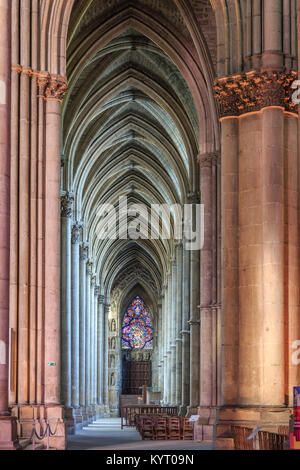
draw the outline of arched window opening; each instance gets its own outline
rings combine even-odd
[[[122,349],[152,349],[153,331],[152,324],[148,308],[140,297],[133,298],[133,300],[127,310],[123,320],[122,329]]]

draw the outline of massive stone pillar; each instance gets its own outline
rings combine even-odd
[[[104,387],[103,395],[104,399],[105,415],[106,416],[110,416],[109,401],[109,393],[108,386],[109,388],[108,367],[108,356],[109,346],[108,342],[109,338],[109,317],[110,305],[108,304],[104,304],[104,330],[105,334],[104,339]]]
[[[230,434],[229,424],[236,421],[252,424],[259,422],[265,427],[276,428],[275,424],[288,424],[292,388],[290,383],[291,373],[297,385],[298,379],[291,367],[291,343],[295,337],[288,326],[299,314],[299,179],[291,173],[300,171],[296,156],[297,146],[295,135],[297,120],[295,108],[290,98],[292,90],[290,86],[295,76],[293,71],[259,72],[255,71],[244,75],[220,79],[215,87],[221,104],[222,145],[223,255],[222,360],[222,408],[219,413],[218,435],[225,436]],[[293,324],[295,334],[299,336],[299,320]],[[277,60],[273,53],[266,55],[265,60]],[[270,28],[275,31],[273,20]],[[234,82],[238,88],[231,87]]]
[[[199,250],[193,249],[190,252],[190,318],[189,322],[190,326],[190,401],[188,410],[189,414],[196,414],[200,399],[199,395],[200,381],[200,362],[199,351],[200,329],[199,309],[200,295],[200,255]],[[189,203],[194,205],[199,203],[199,198],[198,194],[194,193],[189,195]],[[195,211],[193,215],[194,218]]]
[[[167,404],[171,405],[172,395],[172,350],[171,346],[172,342],[172,329],[173,331],[172,322],[172,296],[173,292],[172,287],[172,267],[168,275],[168,289],[167,312],[167,323],[166,327],[167,339],[167,352],[166,350],[167,358]]]
[[[190,327],[189,323],[190,315],[190,251],[185,249],[185,243],[183,243],[183,272],[182,295],[182,322],[181,326],[182,344],[182,397],[181,409],[180,413],[185,416],[190,399]]]
[[[91,386],[91,331],[90,304],[91,286],[91,282],[93,263],[90,259],[87,263],[86,282],[86,308],[85,331],[85,373],[86,371],[85,380],[85,386],[86,408],[89,421],[91,418],[91,410],[90,412],[91,400],[90,394]]]
[[[197,424],[201,424],[199,431],[199,439],[210,440],[213,438],[213,425],[216,419],[217,391],[217,348],[220,346],[217,343],[218,309],[217,302],[217,238],[216,234],[217,228],[217,187],[218,153],[199,155],[198,159],[200,166],[200,176],[201,202],[204,207],[204,243],[201,251],[200,306],[200,407],[198,411],[200,418]]]
[[[79,296],[80,306],[79,313],[80,317],[79,322],[80,327],[79,334],[79,393],[79,397],[83,422],[83,424],[86,424],[88,420],[88,416],[86,410],[86,277],[87,267],[86,265],[88,257],[88,245],[85,243],[83,243],[80,248],[80,291]]]
[[[72,217],[74,196],[67,192],[61,198],[61,346],[62,344],[61,352],[62,356],[61,361],[61,399],[67,411],[67,417],[72,419],[71,401],[72,397],[71,370],[71,297],[71,241]]]
[[[163,376],[164,380],[163,381],[164,385],[163,390],[163,403],[166,404],[168,403],[168,390],[169,386],[168,377],[168,363],[167,359],[168,359],[167,353],[168,343],[168,291],[169,287],[167,281],[164,287],[164,299],[163,314],[164,336],[163,340],[164,344],[164,352],[163,359],[164,363],[163,372]]]
[[[71,342],[72,340],[71,354],[72,390],[71,401],[73,410],[74,424],[74,432],[78,429],[82,429],[82,416],[80,410],[80,381],[79,383],[80,375],[80,348],[79,344],[80,324],[80,250],[80,243],[82,227],[78,222],[72,226],[72,235],[71,239],[72,243],[72,269],[71,267],[72,274],[71,278],[72,282],[71,319]]]
[[[0,192],[1,196],[0,215],[2,240],[1,240],[0,289],[1,294],[0,317],[0,449],[14,449],[18,447],[16,432],[16,422],[15,418],[11,417],[8,409],[9,349],[9,243],[10,236],[9,232],[10,222],[9,216],[10,210],[10,200],[9,196],[10,180],[10,146],[9,142],[10,130],[10,113],[9,109],[10,105],[10,67],[11,63],[10,54],[10,35],[11,13],[11,4],[10,0],[0,0],[0,22],[1,26],[0,51],[0,160]]]
[[[176,291],[175,295],[176,301],[176,311],[175,324],[176,332],[175,330],[176,338],[176,355],[175,359],[176,363],[176,367],[175,404],[178,406],[182,404],[182,341],[183,341],[181,336],[182,326],[183,299],[182,297],[183,269],[183,246],[182,242],[176,245],[177,272],[176,287]]]
[[[177,288],[177,261],[175,257],[171,261],[172,279],[172,283],[171,290],[172,288],[171,307],[170,330],[170,337],[171,345],[170,343],[171,353],[170,369],[171,371],[171,394],[170,396],[171,404],[174,405],[176,404],[176,343],[176,336],[177,338],[176,332],[177,326],[176,319],[177,321],[176,314],[177,304],[176,300]]]
[[[97,351],[98,359],[98,368],[97,399],[97,404],[99,405],[100,409],[101,416],[104,412],[104,378],[105,354],[104,350],[105,344],[105,338],[104,315],[104,301],[105,299],[103,295],[98,295],[98,327],[97,331],[98,341],[98,347]]]
[[[95,399],[94,395],[95,381],[95,371],[94,367],[95,359],[94,351],[95,341],[95,330],[94,326],[95,322],[95,297],[96,277],[93,272],[91,277],[90,298],[90,353],[89,351],[90,357],[90,385],[89,394],[91,407],[90,408],[90,420],[93,420],[95,413]]]

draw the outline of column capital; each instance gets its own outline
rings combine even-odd
[[[260,110],[266,107],[275,106],[282,107],[287,111],[297,114],[297,106],[293,103],[291,98],[293,91],[291,87],[292,82],[297,79],[297,72],[292,70],[291,71],[281,70],[253,70],[248,72],[231,76],[222,77],[216,80],[214,85],[215,97],[218,99],[220,111],[220,117],[233,117]]]
[[[103,303],[104,305],[105,300],[105,296],[100,294],[98,297],[98,303],[102,305]]]
[[[110,306],[110,304],[106,303],[104,305],[104,311],[106,315],[109,314]]]
[[[53,100],[57,101],[61,103],[63,101],[64,97],[68,90],[67,82],[66,78],[59,75],[52,75],[48,73],[45,73],[33,71],[31,74],[37,76],[38,99],[39,98],[46,100]]]
[[[80,243],[80,239],[82,230],[83,227],[81,223],[76,221],[74,225],[72,227],[72,233],[71,238],[72,244],[78,244]]]
[[[86,243],[82,243],[80,247],[80,260],[82,261],[86,261],[88,258],[88,244]]]
[[[91,259],[90,258],[87,262],[87,274],[91,276],[93,275],[93,270],[92,272],[93,266],[93,260]]]
[[[200,204],[200,194],[197,190],[196,192],[192,192],[188,193],[187,198],[188,203],[193,204]]]
[[[96,274],[92,272],[91,277],[91,286],[95,288],[96,284]]]
[[[98,298],[100,296],[101,292],[101,287],[98,285],[96,285],[95,288],[95,294]]]
[[[70,192],[67,191],[67,192],[61,194],[61,216],[67,218],[71,218],[72,216],[74,200],[74,194]]]
[[[218,151],[214,152],[201,154],[198,155],[197,160],[201,169],[207,167],[211,168],[213,165],[217,165],[220,164],[220,152],[216,152]]]

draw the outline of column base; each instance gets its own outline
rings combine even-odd
[[[84,427],[88,425],[88,416],[87,407],[85,406],[81,406],[82,423],[83,428]]]
[[[216,407],[199,407],[196,413],[200,416],[196,424],[196,438],[197,442],[208,441],[212,441],[214,438],[216,426],[217,415],[217,411]]]
[[[277,432],[280,425],[289,425],[289,418],[294,409],[283,406],[253,406],[249,407],[225,406],[216,410],[216,449],[233,449],[234,445],[231,426],[244,426],[255,429],[260,426],[262,430],[273,432]]]
[[[51,428],[51,432],[56,431],[54,436],[49,436],[49,442],[50,448],[58,450],[66,450],[66,424],[64,416],[64,410],[62,405],[42,405],[15,405],[11,406],[11,410],[12,416],[16,419],[17,427],[17,434],[19,439],[26,439],[30,438],[32,434],[33,424],[35,424],[38,434],[42,434],[46,427],[47,423],[49,423]],[[43,444],[45,448],[47,444],[47,439],[45,438],[39,442],[37,439],[37,444]]]
[[[198,407],[196,406],[188,406],[187,409],[186,416],[189,417],[193,415],[197,415],[198,413]]]
[[[0,450],[16,450],[20,449],[20,445],[18,441],[17,432],[17,421],[15,417],[7,416],[0,416]]]

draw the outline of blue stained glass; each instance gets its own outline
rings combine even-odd
[[[152,324],[148,309],[143,301],[140,297],[136,297],[132,302],[128,308],[125,316],[124,317],[122,328],[122,347],[125,349],[152,349],[153,331]]]

